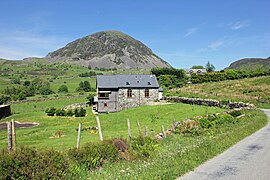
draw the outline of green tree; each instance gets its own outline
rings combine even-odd
[[[212,64],[208,61],[205,68],[207,72],[214,72],[215,68],[213,64]]]
[[[49,88],[51,87],[48,87],[44,86],[46,87],[41,87],[39,91],[41,95],[49,95],[55,93]]]
[[[58,88],[58,92],[61,93],[68,93],[68,87],[66,85],[62,85]]]
[[[90,92],[91,91],[91,87],[89,81],[83,81],[85,82],[81,81],[79,84],[79,87],[75,90],[79,92],[81,91]]]
[[[192,69],[203,69],[205,68],[201,65],[195,65],[190,68]]]
[[[95,94],[93,93],[91,93],[86,97],[89,103],[89,105],[93,105],[94,103],[94,98]]]

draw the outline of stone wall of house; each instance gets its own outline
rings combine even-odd
[[[98,112],[115,112],[119,111],[118,108],[118,92],[116,91],[111,91],[110,95],[109,93],[109,98],[98,99],[98,103],[97,106]]]
[[[149,97],[145,97],[145,89],[132,89],[132,97],[130,98],[127,97],[127,93],[128,89],[119,89],[118,100],[118,111],[125,109],[142,105],[146,104],[149,102],[153,102],[157,100],[158,100],[158,89],[149,89]]]
[[[252,109],[256,109],[256,107],[252,104],[240,102],[232,102],[228,101],[228,102],[214,100],[212,99],[207,99],[195,98],[177,97],[163,97],[163,100],[168,100],[176,102],[184,103],[189,104],[200,105],[213,106],[220,107],[227,106],[231,109],[240,108]]]

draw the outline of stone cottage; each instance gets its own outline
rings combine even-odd
[[[132,107],[143,105],[149,102],[153,102],[159,99],[162,95],[162,89],[160,88],[155,75],[102,75],[97,77],[96,85],[97,87],[97,97],[95,98],[97,102],[96,111],[100,113],[109,112],[115,112]]]

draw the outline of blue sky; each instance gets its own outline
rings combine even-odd
[[[32,56],[43,57],[48,53],[57,49],[78,38],[103,30],[119,30],[139,40],[144,43],[153,50],[153,52],[177,68],[187,68],[193,65],[204,65],[209,61],[215,65],[217,69],[222,69],[228,66],[232,62],[238,59],[246,57],[261,57],[265,58],[270,56],[270,15],[269,10],[270,4],[270,0],[228,0],[224,1],[214,0],[170,0],[166,1],[156,0],[117,0],[113,1],[105,0],[73,0],[48,0],[44,1],[30,0],[19,1],[9,0],[10,1],[0,0],[0,57],[8,59],[21,59]]]

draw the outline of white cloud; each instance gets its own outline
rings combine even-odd
[[[230,24],[232,30],[237,30],[248,26],[249,24],[247,20],[242,20],[244,21],[238,21],[232,24]]]
[[[27,57],[31,57],[35,56],[39,57],[43,57],[49,52],[57,49],[63,46],[69,41],[65,40],[67,39],[50,36],[43,35],[37,32],[33,31],[6,31],[0,33],[0,58],[11,59],[22,59]]]
[[[201,48],[196,51],[197,52],[199,53],[204,52],[211,51],[215,51],[219,49],[224,46],[224,47],[230,44],[231,43],[226,41],[220,40],[212,42],[208,45],[206,46],[208,47]]]
[[[190,30],[189,28],[184,36],[185,37],[187,37],[195,33],[198,29],[199,28],[190,28]]]
[[[222,46],[222,44],[223,46],[225,42],[223,41],[216,41],[211,43],[208,45],[208,48],[211,50],[216,50]]]

